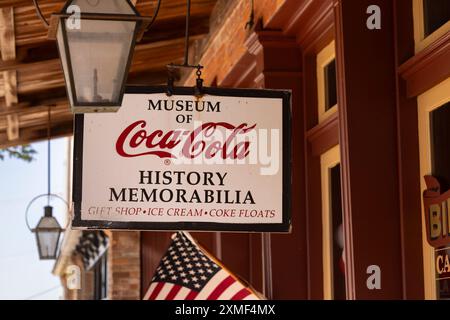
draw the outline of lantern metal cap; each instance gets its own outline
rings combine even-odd
[[[26,209],[25,214],[25,219],[26,225],[31,232],[35,232],[35,228],[32,228],[29,221],[28,215],[31,207],[33,203],[35,203],[38,199],[46,197],[51,197],[55,199],[57,199],[63,203],[68,213],[69,212],[70,214],[70,208],[69,203],[60,196],[55,194],[41,194],[32,199],[29,203]],[[53,218],[53,207],[52,207],[48,205],[44,207],[44,217],[49,217],[47,214],[52,214],[49,216]],[[61,228],[62,231],[64,231],[68,228],[70,223],[70,219],[68,219],[67,223],[64,228]]]
[[[133,14],[128,13],[126,14],[120,13],[116,13],[80,12],[78,17],[82,20],[100,20],[123,21],[133,21],[137,22],[137,26],[136,41],[140,41],[149,25],[154,21],[154,17],[146,16],[141,16],[134,6],[130,1],[126,0]],[[48,39],[52,40],[56,40],[57,35],[58,25],[62,19],[67,19],[73,17],[73,14],[68,13],[68,9],[74,1],[67,1],[61,12],[52,14],[50,20],[48,32]],[[159,10],[159,4],[158,7]]]
[[[49,206],[45,206],[44,209],[44,216],[47,217],[52,217],[53,213],[53,207]]]

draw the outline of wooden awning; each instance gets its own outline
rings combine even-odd
[[[0,148],[29,143],[47,138],[47,110],[50,105],[52,116],[52,138],[72,135],[73,116],[68,105],[63,74],[55,41],[47,40],[47,30],[37,16],[31,0],[1,0],[0,6]],[[171,62],[178,63],[182,62],[184,53],[184,28],[186,9],[186,0],[163,0],[158,18],[152,28],[145,35],[136,48],[128,80],[128,84],[144,84],[151,85],[165,83],[167,79],[166,65]],[[191,11],[191,42],[206,36],[209,29],[209,17],[217,0],[192,0]],[[39,0],[43,15],[49,18],[52,13],[60,11],[65,1],[61,0]],[[142,15],[152,15],[156,6],[157,0],[135,0],[137,8]]]

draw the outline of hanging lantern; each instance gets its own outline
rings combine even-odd
[[[47,193],[35,197],[28,205],[25,214],[25,218],[26,224],[30,231],[35,234],[38,251],[40,260],[53,260],[57,258],[61,234],[66,230],[61,226],[57,219],[53,215],[53,207],[49,205],[51,199],[56,199],[64,203],[66,209],[69,209],[68,204],[63,198],[57,195]],[[37,200],[42,198],[47,198],[48,203],[44,208],[44,214],[40,219],[35,228],[31,228],[28,217],[28,214],[33,211],[31,210],[32,206]]]
[[[36,239],[38,248],[39,256],[41,260],[49,260],[57,258],[58,247],[60,235],[64,231],[61,227],[57,220],[53,216],[53,208],[50,206],[46,206],[44,209],[44,216],[40,220],[35,229],[31,229],[36,235]]]
[[[72,0],[67,2],[60,13],[52,15],[49,33],[49,37],[57,40],[68,96],[73,113],[98,112],[115,112],[121,106],[126,82],[132,59],[136,41],[140,38],[153,19],[141,16],[129,0]]]
[[[41,260],[47,260],[56,259],[58,254],[59,241],[61,233],[65,231],[60,225],[53,215],[53,208],[50,204],[52,198],[58,199],[64,203],[69,210],[68,203],[61,197],[51,193],[51,111],[49,106],[48,111],[48,119],[47,126],[48,146],[47,153],[48,151],[47,172],[47,185],[48,189],[46,194],[42,194],[35,197],[28,205],[25,212],[25,221],[27,226],[32,233],[35,233],[39,256]],[[39,199],[43,198],[47,198],[47,204],[44,208],[44,216],[39,221],[36,227],[32,229],[29,222],[28,215],[33,203]]]

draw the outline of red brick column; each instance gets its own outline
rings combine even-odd
[[[140,233],[136,231],[114,231],[109,234],[110,244],[108,252],[108,298],[111,300],[140,300]]]

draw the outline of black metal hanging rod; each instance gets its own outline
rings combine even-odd
[[[184,68],[197,69],[196,73],[197,77],[196,81],[195,94],[197,96],[201,96],[203,89],[203,79],[201,78],[203,66],[199,64],[193,65],[189,63],[189,56],[190,34],[190,29],[189,31],[190,23],[191,0],[187,0],[186,24],[185,25],[185,37],[184,60],[182,64],[177,64],[171,63],[167,65],[168,72],[168,76],[167,95],[171,96],[173,94],[174,80],[175,82],[174,70],[178,68]]]
[[[252,29],[254,25],[255,15],[254,0],[251,0],[251,6],[249,20],[246,24],[245,27],[245,29]]]
[[[200,69],[200,70],[204,67],[200,65],[193,65],[189,64],[189,51],[190,31],[189,32],[190,24],[190,18],[191,4],[191,0],[187,0],[187,11],[186,15],[185,32],[185,43],[184,60],[183,64],[174,64],[172,63],[167,66],[169,69],[172,68],[185,68]]]
[[[48,197],[48,205],[50,205],[51,185],[51,108],[52,107],[48,106],[48,117],[47,130],[47,134],[48,142],[47,140],[48,145],[47,156],[48,156],[47,171],[48,193],[47,191]]]
[[[38,16],[45,26],[47,28],[49,28],[49,24],[47,20],[42,13],[42,12],[37,1],[38,0],[33,0],[33,3],[35,7],[36,11],[36,12]]]

